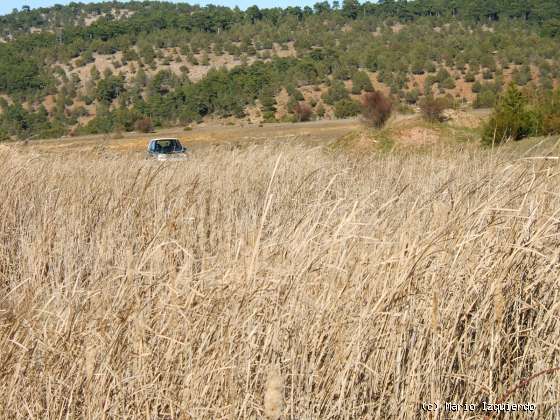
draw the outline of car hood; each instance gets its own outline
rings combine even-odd
[[[156,159],[159,160],[163,160],[167,161],[174,160],[184,160],[188,159],[186,153],[162,153],[160,154],[155,154]]]

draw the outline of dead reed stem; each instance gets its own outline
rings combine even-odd
[[[356,157],[286,144],[229,150],[217,148],[186,163],[159,165],[129,157],[109,157],[97,154],[34,156],[0,153],[0,410],[6,418],[268,418],[414,419],[426,416],[419,402],[478,402],[514,398],[514,402],[534,402],[539,412],[558,417],[559,375],[534,374],[559,363],[560,324],[557,317],[560,229],[559,161],[541,147],[522,157],[507,150],[387,154],[375,157]],[[529,377],[512,393],[503,389]]]

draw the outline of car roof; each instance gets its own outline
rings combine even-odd
[[[179,141],[179,139],[178,138],[170,137],[168,138],[155,138],[150,140],[150,142],[160,141],[164,141],[175,140]]]

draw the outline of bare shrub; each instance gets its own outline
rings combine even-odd
[[[298,122],[302,122],[309,121],[313,113],[311,108],[307,103],[303,102],[298,102],[293,108],[293,112],[295,117]]]
[[[151,119],[147,117],[140,119],[135,123],[135,130],[139,132],[145,133],[149,133],[154,131],[153,124]]]
[[[392,103],[382,92],[378,91],[366,93],[362,96],[362,119],[367,125],[379,128],[383,127],[392,114]]]

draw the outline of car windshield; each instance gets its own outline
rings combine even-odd
[[[160,140],[155,140],[152,146],[154,152],[161,153],[169,153],[178,152],[183,150],[181,143],[176,139],[164,139]]]

